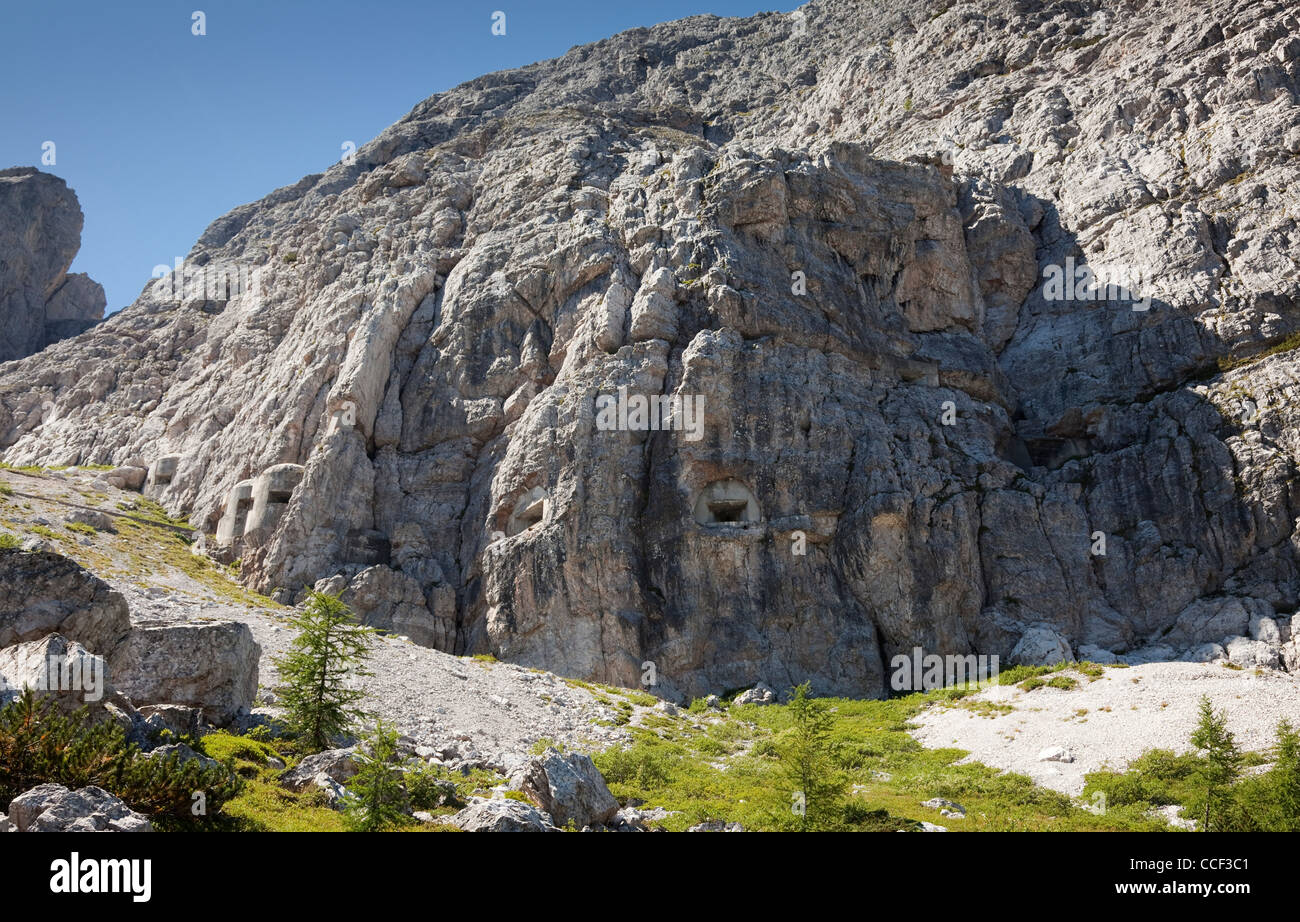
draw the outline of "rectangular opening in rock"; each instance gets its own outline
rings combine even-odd
[[[544,516],[544,510],[545,498],[540,498],[522,510],[518,515],[518,520],[526,527],[536,524],[542,521]]]
[[[708,503],[708,508],[714,521],[720,523],[736,523],[744,521],[744,516],[747,505],[745,498],[737,500],[715,500]]]

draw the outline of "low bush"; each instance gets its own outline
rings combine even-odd
[[[204,767],[197,759],[182,764],[177,752],[162,758],[149,758],[127,741],[124,730],[112,720],[90,724],[86,707],[67,715],[60,713],[53,698],[37,698],[30,690],[0,710],[0,809],[6,809],[14,797],[41,784],[56,783],[74,790],[93,784],[121,798],[130,808],[146,815],[162,827],[186,821],[202,821],[239,793],[242,782],[229,765]],[[205,813],[197,818],[192,811],[201,802]]]

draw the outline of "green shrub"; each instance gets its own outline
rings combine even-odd
[[[1052,671],[1052,667],[1044,666],[1035,666],[1017,665],[999,672],[998,685],[1016,685],[1025,680],[1043,675]]]
[[[421,763],[405,772],[404,783],[412,808],[416,810],[428,811],[440,806],[460,806],[463,802],[460,797],[454,782],[444,776],[442,771],[425,763]]]
[[[606,780],[611,783],[634,784],[643,789],[654,789],[669,783],[680,756],[669,748],[668,744],[652,742],[647,740],[639,740],[624,748],[614,747],[596,755],[594,760]]]
[[[1156,749],[1148,751],[1133,761],[1126,772],[1105,771],[1090,773],[1086,776],[1085,800],[1099,791],[1106,795],[1108,805],[1114,807],[1133,805],[1150,807],[1182,804],[1192,796],[1191,778],[1197,773],[1200,758],[1193,753],[1177,754],[1169,750]]]
[[[239,793],[242,784],[229,765],[205,768],[197,759],[181,765],[178,752],[162,758],[146,758],[136,746],[128,744],[123,729],[111,719],[90,725],[86,707],[64,716],[52,698],[38,698],[28,691],[0,711],[0,809],[6,810],[12,798],[43,783],[60,784],[74,790],[93,784],[122,799],[131,808],[163,823],[194,819],[195,792],[202,792],[207,815],[217,812],[224,803]]]

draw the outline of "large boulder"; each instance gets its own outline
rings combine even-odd
[[[223,727],[251,710],[257,689],[261,649],[246,624],[232,621],[210,621],[200,622],[160,621],[141,623],[109,654],[109,673],[116,688],[136,702],[152,704],[179,704],[201,709],[206,720]]]
[[[1052,665],[1072,660],[1073,656],[1069,642],[1056,631],[1044,625],[1035,625],[1027,630],[1013,649],[1011,655],[1011,664],[1029,666]]]
[[[550,814],[554,823],[559,826],[573,825],[578,828],[608,823],[618,811],[619,805],[608,788],[604,779],[588,755],[577,753],[563,753],[549,747],[541,756],[530,761],[520,772],[516,780],[520,791],[542,810]]]
[[[132,810],[118,798],[98,787],[90,786],[73,791],[59,784],[44,784],[15,797],[9,805],[9,820],[18,832],[152,832],[152,825],[147,817]]]
[[[105,659],[90,653],[81,645],[55,634],[38,641],[32,641],[0,649],[0,707],[15,698],[25,689],[30,689],[40,697],[52,697],[65,714],[86,706],[93,721],[105,715],[105,705],[111,702],[129,714],[130,706],[109,684]]]
[[[0,363],[27,356],[58,340],[84,331],[103,317],[106,300],[103,288],[84,274],[66,274],[80,246],[83,217],[76,195],[62,179],[30,167],[0,170]]]
[[[479,800],[452,816],[448,821],[466,832],[539,832],[556,831],[548,817],[529,804],[509,798]]]
[[[774,690],[764,683],[760,682],[754,687],[743,692],[733,702],[738,705],[752,704],[765,705],[777,703],[777,696]]]
[[[344,784],[356,775],[359,770],[355,749],[334,749],[311,755],[305,758],[296,766],[281,776],[280,783],[294,791],[301,791],[313,785],[319,775],[324,775],[330,780],[339,784]]]
[[[43,552],[32,553],[15,549],[0,549],[0,647],[5,647],[57,633],[96,654],[107,655],[131,629],[128,607],[122,595],[74,561],[57,553]]]

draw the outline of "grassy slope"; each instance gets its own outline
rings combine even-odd
[[[979,764],[954,764],[967,754],[958,749],[925,749],[906,732],[908,720],[927,706],[961,706],[962,691],[943,690],[879,701],[834,699],[836,761],[845,776],[848,805],[842,827],[848,830],[907,829],[924,820],[957,831],[1085,830],[1162,830],[1167,825],[1146,815],[1146,805],[1128,805],[1099,816],[1018,774],[1004,773]],[[784,776],[779,753],[792,719],[785,705],[734,705],[725,712],[709,711],[698,702],[679,717],[650,716],[629,727],[636,739],[630,747],[600,753],[594,758],[620,801],[634,800],[680,812],[662,823],[667,829],[683,829],[708,819],[736,821],[751,830],[793,829],[797,820],[791,809],[792,786]],[[933,798],[956,801],[968,811],[965,819],[947,819],[920,803]],[[888,820],[875,811],[888,811]]]

